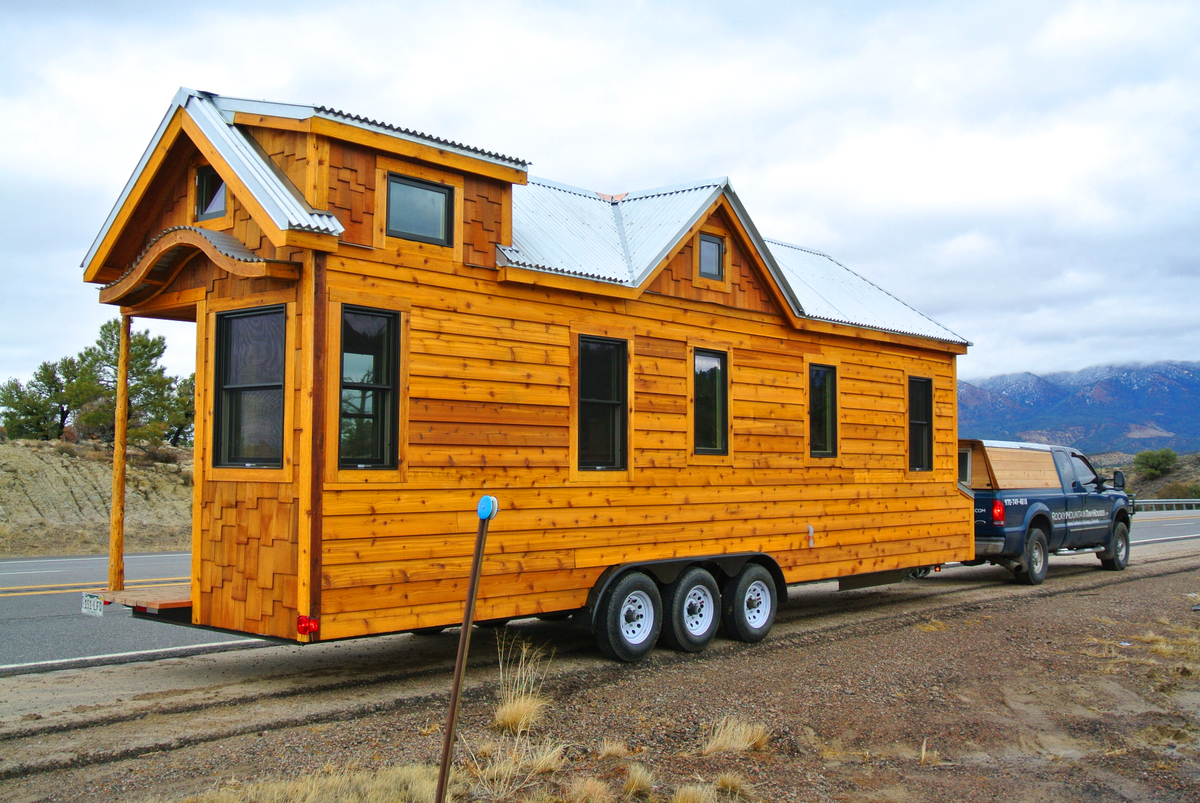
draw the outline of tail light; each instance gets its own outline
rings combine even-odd
[[[1005,506],[1002,500],[997,499],[993,501],[992,512],[992,523],[996,526],[1003,526],[1005,523],[1006,513]]]
[[[297,620],[297,632],[301,635],[310,635],[317,632],[319,628],[318,618],[300,615]]]

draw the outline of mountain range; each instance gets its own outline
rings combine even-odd
[[[1200,362],[1160,362],[1151,364],[1097,366],[1074,372],[1062,372],[1040,375],[1029,373],[1005,374],[959,384],[959,437],[1051,443],[1073,446],[1086,453],[1132,452],[1169,447],[1180,453],[1200,451]]]

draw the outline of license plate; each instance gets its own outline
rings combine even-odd
[[[99,596],[94,594],[84,593],[82,596],[82,613],[87,615],[103,617],[104,600]]]

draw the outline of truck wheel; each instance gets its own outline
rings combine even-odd
[[[720,623],[720,593],[716,582],[709,572],[699,567],[691,567],[683,572],[665,591],[663,602],[665,618],[662,634],[663,639],[669,646],[689,652],[701,651],[714,637]]]
[[[749,563],[734,577],[727,581],[722,598],[722,628],[729,637],[749,643],[757,642],[766,637],[772,627],[776,612],[775,583],[769,572],[759,564]]]
[[[1114,571],[1124,570],[1128,564],[1130,550],[1129,531],[1128,525],[1123,522],[1118,522],[1113,526],[1113,531],[1108,549],[1098,554],[1104,569]]]
[[[1017,574],[1017,579],[1022,583],[1028,585],[1040,585],[1044,580],[1048,571],[1048,549],[1046,536],[1043,530],[1035,527],[1030,529],[1026,536],[1026,544],[1023,559],[1024,566],[1022,571]]]
[[[601,652],[610,658],[633,662],[645,657],[654,647],[662,627],[662,603],[658,588],[654,581],[642,572],[634,571],[626,574],[606,590],[599,603],[597,613],[596,641]]]

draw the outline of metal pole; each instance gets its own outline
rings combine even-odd
[[[475,607],[489,522],[498,513],[498,502],[495,496],[483,496],[478,503],[477,511],[479,519],[476,544],[467,595],[450,697],[445,734],[434,803],[444,803],[456,734],[458,707],[461,694],[462,679],[465,668],[470,641]]]

